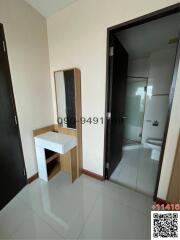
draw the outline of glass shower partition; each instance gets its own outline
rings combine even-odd
[[[146,97],[147,79],[143,78],[132,77],[128,77],[127,87],[126,102],[126,110],[125,110],[127,118],[125,122],[125,130],[124,135],[125,143],[131,143],[135,142],[139,143],[141,142],[143,125],[145,106]]]

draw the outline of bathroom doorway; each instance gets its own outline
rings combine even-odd
[[[152,196],[156,199],[163,157],[174,91],[175,85],[175,63],[178,62],[179,56],[178,51],[180,27],[180,3],[176,5],[166,8],[154,13],[108,29],[107,61],[106,110],[105,141],[104,155],[105,161],[105,178],[147,195]],[[117,62],[117,48],[113,43],[118,41],[127,56],[123,64]],[[123,81],[122,76],[118,75],[118,70],[126,79],[124,86],[123,94],[125,101],[122,101],[122,91],[121,84],[117,84],[118,80]],[[113,102],[116,97],[116,103]],[[118,130],[120,133],[118,138]],[[113,87],[115,82],[116,87]]]

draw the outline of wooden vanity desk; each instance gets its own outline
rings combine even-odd
[[[77,146],[70,151],[64,154],[60,154],[56,152],[46,149],[45,148],[46,164],[47,164],[48,180],[49,180],[58,173],[58,172],[63,171],[70,175],[72,180],[72,182],[81,175],[81,159],[78,157],[82,155],[78,152],[82,150],[79,147],[77,135],[77,130],[73,129],[64,128],[56,124],[53,125],[47,126],[33,131],[33,136],[36,137],[42,134],[49,132],[49,131],[58,133],[62,133],[67,135],[76,137],[77,139]]]
[[[82,115],[81,104],[81,74],[80,70],[76,68],[60,70],[54,72],[54,78],[55,90],[57,113],[57,124],[55,124],[37,129],[33,131],[33,136],[35,137],[41,134],[45,133],[49,131],[63,134],[76,137],[77,142],[77,146],[73,150],[68,152],[64,154],[59,154],[56,152],[45,150],[46,159],[48,174],[48,179],[52,178],[55,175],[60,171],[64,171],[72,176],[72,182],[77,177],[81,176],[82,164],[82,126],[81,119]],[[72,165],[72,160],[75,156],[75,160]],[[76,168],[76,171],[73,170]]]

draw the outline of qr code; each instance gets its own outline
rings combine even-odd
[[[172,212],[160,211],[152,211],[151,214],[151,239],[163,239],[161,238],[170,239],[180,239],[180,236],[178,230],[179,230],[180,222],[179,216],[179,212],[171,211]]]

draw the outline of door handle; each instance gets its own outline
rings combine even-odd
[[[127,119],[129,117],[125,116],[121,116],[122,119]]]
[[[106,115],[106,117],[109,121],[111,118],[111,112],[107,112]]]

